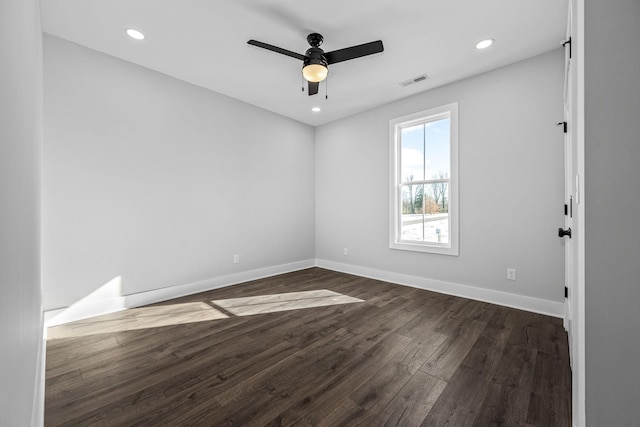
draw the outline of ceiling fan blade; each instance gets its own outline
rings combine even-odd
[[[371,42],[325,53],[325,57],[328,63],[329,64],[333,64],[381,52],[384,50],[382,40]]]
[[[318,93],[319,86],[319,82],[313,82],[309,81],[308,84],[308,94],[309,96],[314,95]]]
[[[254,40],[250,40],[246,43],[278,53],[295,58],[301,60],[305,59],[304,55],[281,48],[265,43]]]

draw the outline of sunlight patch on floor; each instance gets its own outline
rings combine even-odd
[[[215,320],[228,318],[229,316],[223,313],[204,302],[191,302],[185,303],[151,306],[147,307],[132,308],[126,311],[97,317],[81,321],[48,328],[47,336],[48,340],[89,335],[111,333],[176,325]]]
[[[126,310],[94,317],[75,322],[49,327],[47,333],[47,340],[122,332],[225,319],[231,316],[245,316],[351,303],[364,302],[364,300],[352,297],[328,290],[322,289],[312,291],[294,292],[217,300],[206,302],[192,302],[133,308]],[[212,304],[221,309],[216,309]]]
[[[345,295],[325,289],[319,290],[263,295],[248,297],[217,300],[210,301],[215,305],[237,316],[247,316],[251,315],[309,308],[316,307],[363,302],[364,300]]]

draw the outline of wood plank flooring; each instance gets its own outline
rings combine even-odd
[[[560,319],[316,268],[312,268],[48,329],[45,426],[487,426],[571,426],[571,385],[567,338]],[[217,300],[325,289],[365,301],[237,317],[211,302]]]

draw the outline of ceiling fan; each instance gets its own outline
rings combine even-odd
[[[265,43],[254,40],[249,40],[248,44],[256,46],[298,59],[303,61],[302,73],[304,77],[308,82],[308,93],[310,96],[318,93],[319,82],[323,81],[328,76],[328,65],[337,63],[373,54],[383,52],[383,44],[380,40],[337,50],[325,53],[319,46],[323,43],[323,35],[316,33],[312,33],[307,36],[307,40],[311,47],[306,51],[304,55]]]

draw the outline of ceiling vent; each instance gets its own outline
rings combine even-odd
[[[413,78],[399,83],[400,86],[405,87],[409,86],[416,83],[429,79],[429,76],[426,74],[422,74],[424,75],[420,75]]]

